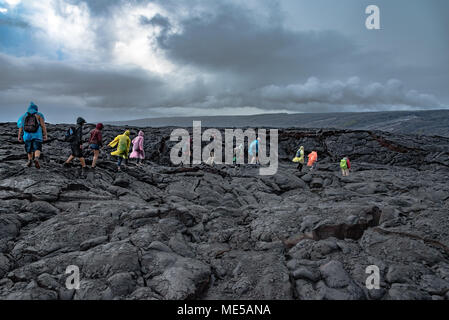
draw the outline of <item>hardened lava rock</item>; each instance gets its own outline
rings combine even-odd
[[[69,169],[61,166],[71,150],[63,140],[67,125],[48,125],[49,139],[44,145],[41,170],[25,167],[26,157],[23,145],[18,142],[15,123],[3,123],[0,129],[0,299],[343,299],[449,299],[449,138],[344,130],[283,129],[279,131],[279,168],[274,176],[260,176],[257,168],[250,165],[213,165],[173,166],[170,161],[170,149],[176,143],[169,140],[172,128],[145,128],[146,163],[138,168],[132,161],[118,173],[109,149],[102,150],[97,169],[82,171],[77,161]],[[291,161],[299,145],[318,152],[317,170],[310,172],[306,166],[301,173]],[[367,288],[367,266],[376,266],[379,271],[379,288]],[[67,286],[69,265],[79,268],[79,290]],[[347,178],[340,175],[339,160],[344,156],[350,156],[353,171]],[[108,142],[125,129],[106,125],[103,138]],[[87,164],[93,156],[85,144]],[[85,131],[85,140],[94,125],[87,125]],[[132,137],[142,128],[130,128]]]

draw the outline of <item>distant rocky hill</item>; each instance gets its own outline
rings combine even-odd
[[[323,113],[283,114],[269,114],[246,116],[217,116],[183,117],[152,118],[129,121],[110,123],[114,125],[127,125],[145,127],[163,127],[168,126],[185,127],[192,126],[192,120],[201,120],[204,126],[217,128],[222,127],[264,127],[287,128],[291,127],[310,128],[327,128],[350,129],[373,130],[380,130],[388,132],[421,135],[430,135],[449,136],[449,110],[431,110],[427,111],[403,111],[381,112],[345,113]]]
[[[258,169],[251,165],[215,165],[173,166],[168,158],[173,144],[169,139],[172,128],[145,128],[146,164],[141,168],[132,163],[119,173],[108,149],[102,150],[97,169],[83,172],[78,163],[68,168],[61,166],[71,151],[63,139],[67,125],[48,125],[49,140],[45,143],[41,169],[27,168],[23,144],[17,141],[17,131],[14,122],[0,125],[0,299],[61,299],[65,300],[112,299],[232,299],[421,300],[449,300],[449,138],[395,134],[376,131],[321,129],[280,129],[279,134],[279,170],[274,176],[258,176]],[[318,151],[317,171],[298,171],[291,159],[299,145],[304,145],[307,152],[313,149]],[[66,288],[66,267],[75,265],[80,269],[80,289],[76,290]],[[379,267],[380,289],[366,288],[367,266]],[[351,176],[341,177],[339,159],[348,154],[352,163]],[[124,127],[105,126],[104,136],[106,143],[124,131]],[[87,125],[84,137],[86,141],[93,125]],[[88,164],[93,154],[86,148]],[[130,127],[132,136],[137,134],[138,128]]]

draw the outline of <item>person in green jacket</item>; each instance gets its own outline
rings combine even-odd
[[[340,167],[342,171],[342,176],[349,176],[349,169],[351,168],[351,164],[350,161],[348,157],[344,157],[340,162]]]
[[[128,159],[129,155],[131,141],[129,137],[130,136],[130,132],[131,131],[127,130],[122,135],[118,135],[113,141],[108,144],[108,146],[113,147],[117,146],[117,150],[113,152],[111,152],[111,155],[119,157],[118,158],[118,163],[117,161],[118,171],[122,170],[120,168],[123,159]]]

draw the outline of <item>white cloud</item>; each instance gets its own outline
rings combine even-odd
[[[12,8],[18,5],[21,1],[22,0],[4,0],[4,2],[5,2]]]
[[[112,49],[112,53],[113,63],[120,64],[134,64],[148,71],[154,72],[162,74],[166,74],[174,70],[174,65],[167,60],[160,51],[159,53],[156,48],[151,46],[151,39],[155,39],[157,35],[157,31],[150,26],[140,24],[140,18],[143,16],[151,18],[158,13],[167,14],[159,7],[153,3],[149,3],[144,5],[135,7],[127,6],[123,7],[116,11],[109,22],[110,24],[109,31],[114,40],[114,45]]]
[[[8,12],[8,9],[4,8],[1,8],[0,6],[0,13],[4,13],[3,14]]]
[[[49,47],[48,51],[54,53],[59,51],[63,53],[65,58],[78,61],[119,65],[137,66],[145,70],[161,74],[167,74],[173,71],[175,67],[156,46],[156,38],[161,30],[156,26],[144,25],[140,22],[142,16],[151,18],[159,13],[166,16],[170,14],[157,4],[151,2],[133,5],[125,5],[112,8],[107,16],[94,15],[85,2],[69,3],[65,0],[41,0],[39,1],[25,2],[26,10],[24,14],[27,21],[37,30],[34,35],[44,47]]]
[[[49,47],[51,51],[55,52],[59,50],[67,56],[73,57],[76,60],[84,60],[86,57],[95,58],[96,49],[94,44],[95,34],[92,29],[92,22],[87,4],[83,3],[76,5],[69,4],[62,0],[39,0],[41,1],[25,2],[26,10],[24,16],[31,26],[35,28],[34,36],[45,46]]]

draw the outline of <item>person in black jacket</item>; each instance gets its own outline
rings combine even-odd
[[[72,141],[70,142],[71,150],[71,154],[64,164],[64,166],[68,166],[73,159],[78,157],[80,161],[83,169],[86,168],[85,160],[84,157],[82,149],[83,139],[83,126],[86,122],[83,118],[79,117],[77,119],[77,124],[74,134],[73,132],[74,137]]]

